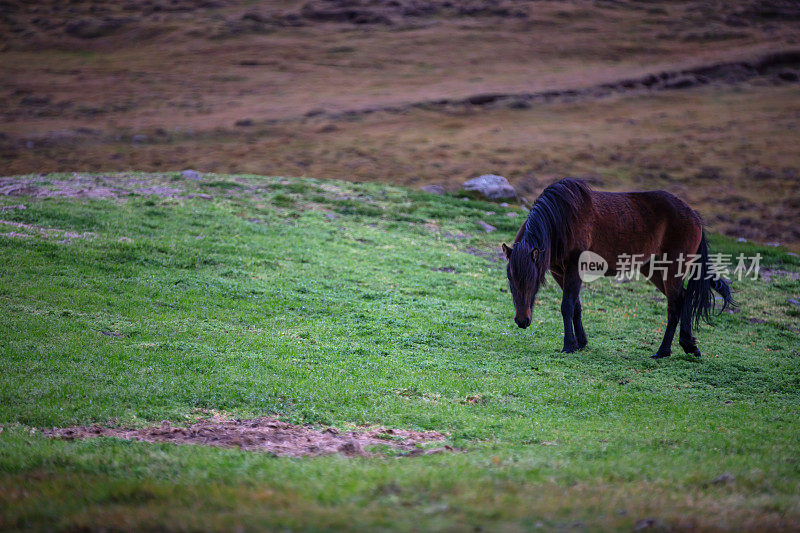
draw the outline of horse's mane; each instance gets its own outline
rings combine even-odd
[[[547,187],[536,200],[528,215],[523,234],[518,244],[522,244],[524,248],[531,249],[536,248],[546,255],[540,263],[547,269],[551,261],[559,261],[564,258],[574,235],[575,220],[579,210],[583,207],[591,189],[585,181],[579,179],[565,178]],[[528,269],[522,268],[520,272]]]

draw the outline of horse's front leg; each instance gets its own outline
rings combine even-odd
[[[567,353],[571,353],[583,348],[586,344],[586,337],[581,318],[582,311],[579,296],[581,285],[581,281],[576,271],[567,273],[564,278],[562,302],[561,309],[564,325],[564,344],[562,352]]]

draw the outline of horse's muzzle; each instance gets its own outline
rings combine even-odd
[[[519,318],[515,317],[514,319],[516,323],[520,328],[524,329],[528,327],[531,323],[531,319],[529,318]]]

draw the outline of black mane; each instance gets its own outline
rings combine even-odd
[[[566,178],[547,187],[536,200],[529,213],[522,238],[515,246],[519,246],[527,251],[537,248],[544,256],[540,262],[547,270],[551,261],[560,261],[568,251],[568,244],[572,241],[574,225],[577,213],[582,207],[590,191],[589,186],[583,180]],[[526,254],[515,254],[521,260]]]

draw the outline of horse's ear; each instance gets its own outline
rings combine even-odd
[[[538,261],[539,255],[539,251],[537,248],[533,248],[531,252],[531,259],[532,259],[534,263]]]
[[[509,260],[512,252],[512,248],[509,247],[505,244],[507,243],[502,243],[502,247],[503,251]]]

